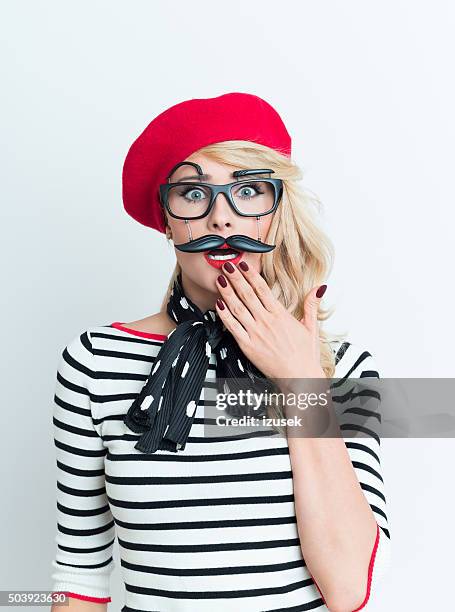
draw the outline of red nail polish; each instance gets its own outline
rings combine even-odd
[[[221,286],[225,288],[227,286],[227,282],[226,278],[222,275],[219,275],[218,277],[218,281],[221,285]]]
[[[225,307],[224,304],[221,299],[217,299],[217,301],[216,302],[218,307],[222,310],[224,310]]]
[[[316,297],[319,298],[321,298],[324,294],[327,288],[327,285],[321,285],[318,289],[316,293]]]
[[[230,273],[234,272],[235,269],[231,262],[230,263],[229,261],[224,264],[224,268]]]
[[[241,261],[239,264],[239,267],[244,271],[248,271],[249,267],[247,263],[245,261]]]

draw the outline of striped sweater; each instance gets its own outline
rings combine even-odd
[[[147,611],[178,612],[232,611],[251,612],[327,610],[326,604],[304,561],[298,535],[294,503],[292,472],[286,436],[264,436],[257,431],[236,436],[206,436],[204,391],[215,377],[216,358],[213,354],[186,448],[176,453],[160,450],[148,456],[133,448],[140,435],[130,431],[123,422],[124,415],[147,378],[165,336],[133,330],[118,322],[88,329],[69,342],[60,356],[53,408],[53,427],[57,466],[57,549],[52,564],[52,591],[66,592],[72,597],[98,602],[111,602],[110,576],[114,568],[113,545],[117,537],[126,599],[121,612]],[[362,398],[362,407],[342,411],[340,426],[358,480],[377,521],[377,534],[368,570],[368,586],[361,609],[367,609],[390,562],[390,542],[383,479],[381,473],[377,402],[372,392],[371,398]],[[370,353],[348,342],[332,342],[337,363],[334,378],[380,377]],[[349,429],[356,430],[356,419],[373,432],[369,437],[349,437]]]

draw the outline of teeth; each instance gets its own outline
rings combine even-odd
[[[238,255],[238,254],[218,255],[214,255],[208,254],[208,258],[212,260],[227,260],[236,258]]]

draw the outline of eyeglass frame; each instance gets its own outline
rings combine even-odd
[[[183,220],[188,219],[194,220],[206,217],[210,212],[219,193],[223,193],[232,209],[239,215],[243,217],[258,217],[270,214],[277,209],[282,197],[283,191],[283,183],[282,179],[274,178],[256,178],[256,179],[236,181],[226,184],[214,184],[202,182],[186,181],[178,181],[174,183],[167,183],[159,185],[160,201],[170,215],[174,218]],[[243,184],[248,184],[255,182],[266,182],[274,186],[274,202],[272,208],[268,211],[264,213],[241,213],[236,206],[231,194],[231,190],[234,185]],[[168,194],[171,188],[179,185],[191,185],[195,187],[200,186],[209,188],[211,196],[210,201],[204,214],[192,217],[176,215],[170,209],[168,201]],[[258,170],[253,171],[245,170],[234,171],[233,175],[242,176],[246,176],[249,172],[252,174],[261,174]],[[196,166],[200,174],[203,174],[200,166],[191,162],[180,162],[185,164]],[[265,173],[273,173],[273,170],[261,170]],[[178,166],[175,166],[168,177],[168,179]]]

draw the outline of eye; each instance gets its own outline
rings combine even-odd
[[[250,199],[256,195],[264,193],[261,189],[259,184],[255,183],[250,183],[239,188],[236,195],[243,199]]]
[[[187,187],[181,191],[180,195],[184,197],[187,200],[193,202],[198,202],[204,199],[206,195],[205,191],[200,188],[194,187]]]

